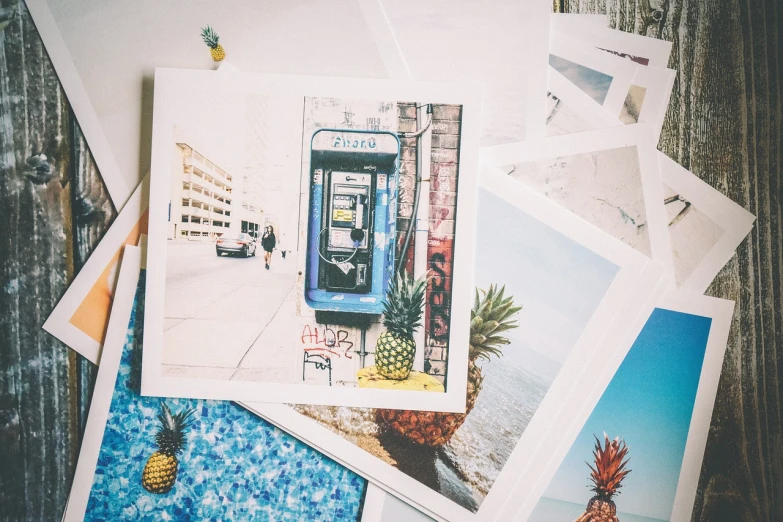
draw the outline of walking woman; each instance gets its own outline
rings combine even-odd
[[[262,237],[261,241],[261,245],[264,251],[265,268],[268,269],[270,268],[272,253],[276,245],[276,240],[273,228],[272,226],[267,226]]]

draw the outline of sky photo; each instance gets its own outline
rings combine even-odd
[[[711,323],[710,318],[657,308],[653,312],[563,461],[530,519],[536,522],[558,520],[563,516],[579,516],[592,496],[587,461],[591,461],[596,436],[602,439],[605,432],[611,439],[619,437],[628,444],[631,472],[624,481],[620,494],[614,497],[619,519],[624,522],[640,520],[669,520],[672,510]]]
[[[603,104],[609,91],[613,77],[590,68],[575,63],[557,56],[550,54],[549,59],[550,65],[592,98],[600,104]]]
[[[499,282],[506,285],[507,295],[513,295],[524,307],[519,316],[520,326],[507,335],[521,340],[533,349],[562,364],[595,311],[617,273],[619,267],[495,195],[481,188],[479,192],[478,233],[476,243],[476,287],[486,289],[491,284]]]

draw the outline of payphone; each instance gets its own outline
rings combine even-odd
[[[311,140],[308,242],[305,294],[306,303],[315,310],[322,311],[374,314],[382,314],[385,292],[394,270],[397,205],[397,175],[400,145],[396,135],[389,132],[323,129],[315,132]]]

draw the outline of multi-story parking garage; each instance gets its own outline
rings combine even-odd
[[[172,176],[169,239],[177,238],[201,240],[210,240],[219,237],[231,229],[236,220],[234,200],[234,182],[233,177],[192,147],[186,143],[176,143],[180,153],[176,160],[179,176]],[[181,194],[177,198],[176,190]]]

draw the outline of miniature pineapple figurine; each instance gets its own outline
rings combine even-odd
[[[206,45],[210,48],[211,56],[215,62],[220,62],[225,58],[226,54],[225,50],[219,42],[219,37],[209,25],[205,28],[202,28],[201,36]]]
[[[161,425],[155,437],[158,450],[151,455],[147,462],[143,471],[142,484],[145,489],[151,493],[162,494],[168,493],[172,488],[176,480],[178,472],[178,460],[176,456],[185,445],[185,431],[191,424],[191,417],[195,411],[194,409],[185,410],[173,415],[167,405],[161,401],[161,409],[157,417]]]
[[[426,275],[415,280],[405,272],[392,280],[385,300],[383,304],[384,310],[383,323],[386,329],[380,336],[376,344],[375,357],[375,362],[378,373],[387,378],[398,380],[406,379],[409,375],[413,365],[416,347],[413,335],[416,329],[421,326],[426,284]]]
[[[632,471],[625,469],[628,463],[627,454],[629,450],[625,443],[617,438],[611,441],[605,433],[605,441],[603,448],[597,436],[593,453],[595,466],[588,464],[591,470],[590,478],[593,483],[592,491],[596,493],[589,501],[585,512],[575,522],[619,522],[616,515],[617,509],[612,497],[618,493],[624,479]]]

